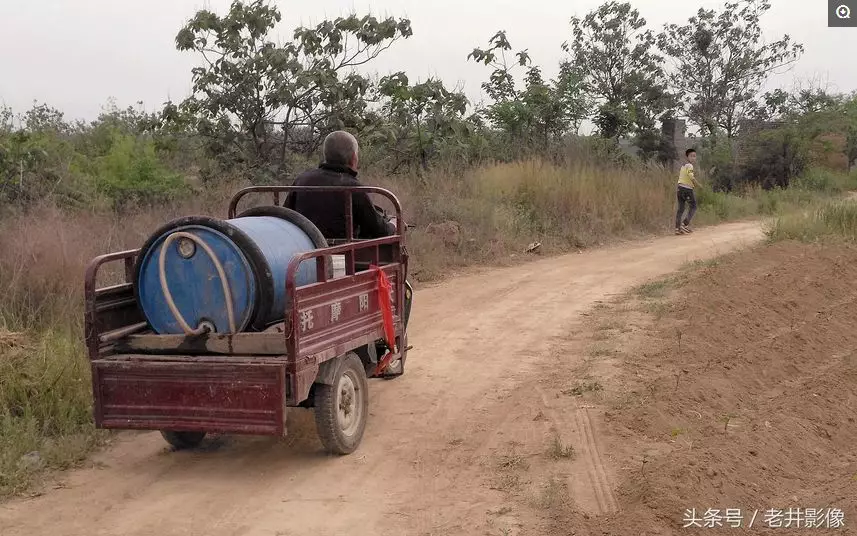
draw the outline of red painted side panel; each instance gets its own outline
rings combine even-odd
[[[378,296],[378,276],[373,270],[325,282],[299,287],[295,292],[295,311],[290,311],[291,330],[295,335],[291,341],[293,349],[289,356],[288,372],[293,382],[289,404],[293,405],[306,398],[320,363],[344,354],[362,346],[371,344],[384,337],[383,322]],[[396,331],[400,332],[402,327],[399,315],[397,284],[401,279],[401,265],[396,264],[383,268],[393,284],[393,309]]]
[[[194,431],[272,435],[285,435],[285,423],[286,372],[284,362],[248,362],[238,359],[223,358],[218,360],[183,362],[138,359],[133,361],[103,359],[92,361],[96,426],[103,428]]]
[[[383,339],[383,327],[378,295],[377,275],[372,271],[332,281],[310,287],[302,287],[297,290],[296,306],[298,313],[296,331],[298,344],[297,353],[299,357],[316,354],[328,348],[336,349],[336,355],[341,355],[352,348],[353,341],[370,334],[376,339]],[[393,270],[386,271],[394,289],[392,303],[397,304],[397,288],[398,273]],[[394,306],[394,315],[398,321],[398,312]]]

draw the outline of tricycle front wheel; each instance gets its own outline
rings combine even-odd
[[[356,354],[350,353],[339,362],[331,385],[317,384],[315,394],[315,418],[318,435],[325,449],[330,453],[344,455],[354,452],[362,440],[368,415],[368,382],[362,362]]]
[[[167,442],[177,450],[182,450],[194,448],[200,444],[206,436],[206,432],[167,431],[161,431],[162,435]]]

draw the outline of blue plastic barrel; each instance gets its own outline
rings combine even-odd
[[[327,246],[326,242],[314,225],[296,212],[280,207],[262,207],[245,212],[235,219],[223,220],[198,216],[184,217],[169,223],[155,232],[141,249],[137,262],[135,279],[137,302],[151,327],[157,334],[181,334],[186,332],[169,306],[162,285],[159,263],[165,240],[175,232],[189,233],[207,245],[223,269],[230,293],[236,332],[259,330],[283,319],[287,300],[286,273],[290,261],[296,255]],[[225,289],[217,265],[203,246],[191,239],[179,237],[169,244],[165,255],[163,277],[176,308],[192,330],[204,325],[214,333],[230,333]],[[315,260],[303,262],[296,275],[296,284],[300,286],[316,282]]]

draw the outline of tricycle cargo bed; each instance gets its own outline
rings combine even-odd
[[[112,301],[105,300],[100,293],[93,293],[89,310],[88,344],[91,358],[124,353],[195,355],[265,355],[285,357],[296,363],[311,357],[317,361],[326,360],[383,337],[383,321],[377,289],[378,277],[374,271],[366,271],[337,279],[295,288],[286,321],[270,327],[265,332],[246,332],[231,334],[207,333],[199,335],[169,334],[162,335],[153,333],[144,322],[124,325],[113,317]],[[392,286],[391,298],[394,323],[398,329],[403,321],[401,314],[403,306],[399,291],[401,275],[396,265],[381,266]],[[123,307],[135,306],[133,295],[124,298]],[[101,326],[109,326],[110,331],[102,331]]]
[[[174,356],[148,356],[125,355],[114,358],[94,360],[92,366],[95,391],[95,420],[103,428],[189,431],[281,435],[285,434],[285,405],[287,378],[284,361],[260,358],[190,358],[178,359]]]

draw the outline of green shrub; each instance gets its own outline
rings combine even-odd
[[[705,143],[700,147],[696,149],[699,156],[699,167],[705,170],[710,179],[710,183],[707,187],[716,192],[731,191],[737,186],[733,152],[729,139],[717,140],[713,147],[709,143]]]
[[[105,155],[95,158],[92,166],[93,178],[96,191],[112,200],[117,208],[121,208],[131,202],[147,204],[162,202],[173,198],[186,188],[180,176],[167,170],[159,161],[152,141],[125,134],[115,134],[109,150]]]
[[[833,194],[837,194],[847,191],[857,189],[857,173],[853,173],[849,175],[823,168],[815,167],[809,169],[802,175],[793,181],[792,187],[799,190],[805,190]]]
[[[803,174],[809,164],[809,143],[799,130],[791,125],[775,128],[765,129],[758,132],[749,132],[741,143],[740,156],[740,167],[737,178],[740,183],[758,184],[766,188],[781,187],[788,187],[793,179]]]

